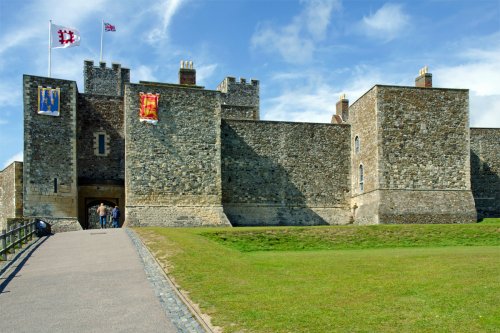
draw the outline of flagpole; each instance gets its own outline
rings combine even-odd
[[[102,18],[101,29],[101,37],[100,58],[100,62],[102,62],[102,58],[103,44],[103,38],[104,26],[104,22]]]
[[[48,76],[50,79],[51,75],[51,30],[52,22],[53,21],[49,20],[49,36],[48,47],[49,51],[48,68]]]

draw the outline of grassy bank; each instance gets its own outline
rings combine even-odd
[[[148,246],[165,265],[176,281],[205,312],[212,316],[214,324],[223,327],[225,332],[479,332],[493,332],[500,327],[500,269],[499,224],[460,225],[285,228],[183,229],[151,228],[136,229]]]

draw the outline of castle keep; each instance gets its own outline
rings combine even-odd
[[[96,67],[92,61],[84,61],[84,93],[80,92],[75,81],[27,75],[23,78],[24,102],[24,163],[15,162],[0,172],[0,223],[4,227],[9,217],[39,218],[51,222],[55,231],[86,229],[97,227],[96,206],[102,202],[109,206],[118,205],[122,211],[122,223],[132,226],[198,226],[301,225],[407,223],[469,223],[486,216],[500,216],[500,129],[469,128],[468,90],[432,88],[432,74],[423,69],[417,78],[415,87],[376,85],[351,105],[342,95],[330,124],[260,121],[259,81],[226,77],[215,91],[196,85],[196,70],[191,62],[181,62],[178,84],[151,82],[130,83],[130,70],[114,63],[109,69],[103,61]],[[52,99],[45,113],[40,109],[46,98]],[[143,103],[149,99],[156,101],[153,107]],[[145,119],[143,113],[149,117],[153,110],[157,118]]]

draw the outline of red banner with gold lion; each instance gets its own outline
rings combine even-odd
[[[140,97],[140,121],[150,123],[156,125],[158,121],[158,105],[160,94],[144,93],[141,92],[139,95]]]

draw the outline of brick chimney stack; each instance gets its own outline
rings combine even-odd
[[[336,115],[333,116],[335,117],[332,117],[332,123],[346,123],[349,119],[349,100],[347,99],[345,94],[341,94],[339,100],[336,104]],[[333,120],[336,119],[335,121]]]
[[[419,75],[415,80],[415,86],[417,87],[428,88],[432,88],[432,74],[428,72],[428,67],[426,66],[419,70]]]
[[[179,84],[184,85],[196,85],[196,70],[194,69],[193,62],[191,61],[181,61],[180,63],[179,76]]]

